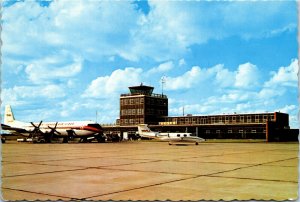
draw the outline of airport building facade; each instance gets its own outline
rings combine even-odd
[[[148,124],[150,128],[156,131],[167,132],[189,132],[206,139],[265,139],[268,141],[297,141],[299,130],[297,129],[290,129],[289,124],[289,115],[285,113],[275,112],[267,113],[231,114],[194,116],[189,114],[185,116],[168,116],[168,99],[166,95],[153,93],[154,88],[150,86],[141,85],[139,86],[135,86],[129,87],[130,93],[126,94],[121,94],[120,99],[120,117],[117,121],[116,126],[112,127],[104,126],[104,129],[121,134],[126,131],[130,134],[134,135],[137,130],[137,124]]]

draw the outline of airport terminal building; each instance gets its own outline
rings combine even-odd
[[[194,116],[189,114],[185,116],[168,116],[168,99],[166,95],[153,93],[154,88],[150,86],[146,86],[142,84],[139,86],[135,86],[129,87],[130,93],[120,95],[120,117],[117,121],[115,126],[104,126],[104,130],[111,132],[117,132],[121,134],[126,131],[130,134],[135,134],[138,124],[148,124],[150,128],[156,131],[167,132],[189,132],[206,139],[266,139],[266,141],[298,141],[298,129],[290,129],[289,124],[289,114],[279,112],[265,113],[235,114],[211,115],[201,115]]]

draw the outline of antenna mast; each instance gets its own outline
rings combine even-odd
[[[161,79],[162,93],[163,96],[163,89],[164,85],[166,82],[166,77],[164,76],[162,76]]]

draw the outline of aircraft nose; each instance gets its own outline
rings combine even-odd
[[[101,129],[89,126],[84,126],[83,129],[86,130],[94,132],[102,132],[102,130]]]

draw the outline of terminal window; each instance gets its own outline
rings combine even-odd
[[[240,118],[240,122],[244,123],[242,122],[244,122],[244,117],[242,115]]]
[[[234,115],[232,118],[233,123],[234,122],[236,122],[236,117]]]

